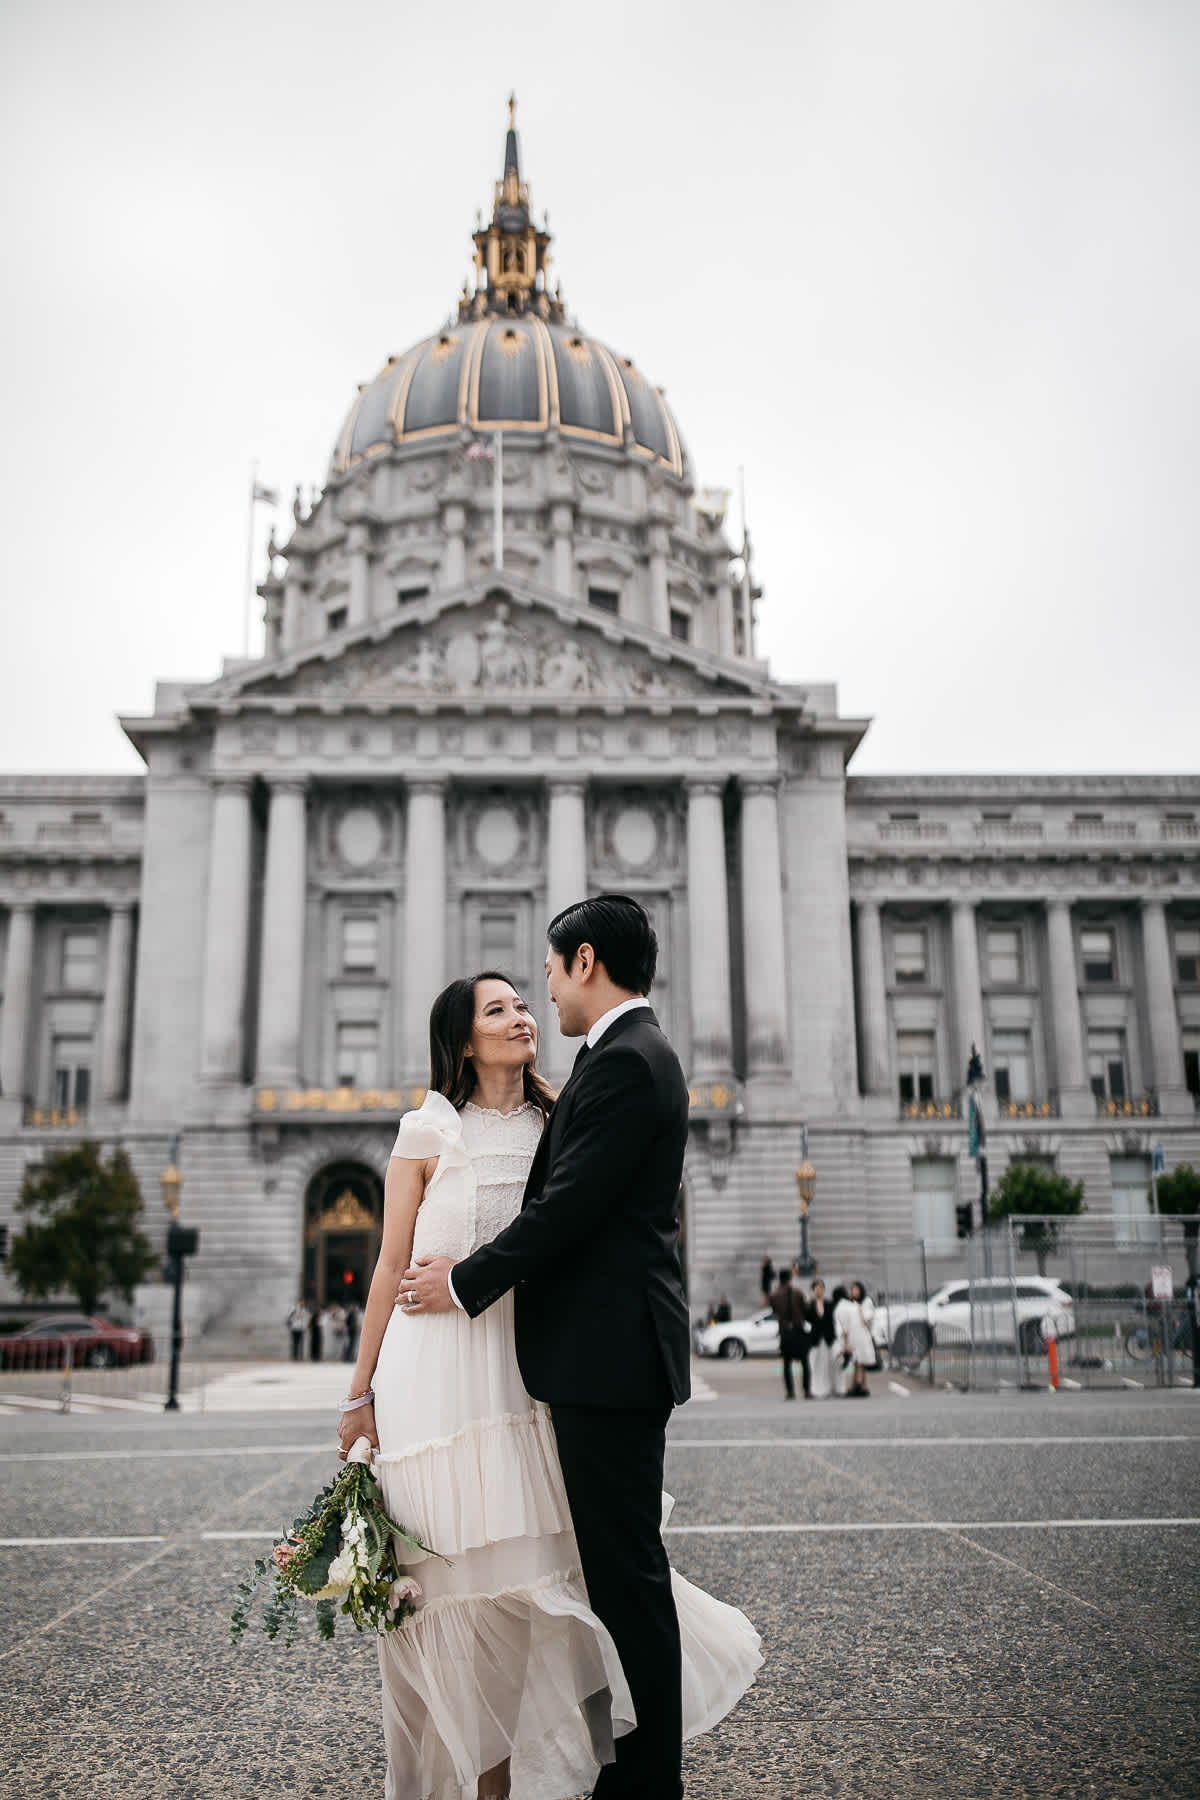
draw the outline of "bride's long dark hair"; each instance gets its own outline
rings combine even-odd
[[[476,1008],[475,993],[479,982],[490,979],[503,981],[516,992],[520,991],[510,975],[500,971],[484,970],[472,976],[452,981],[435,999],[430,1013],[430,1089],[445,1095],[457,1110],[473,1096],[478,1081],[473,1061],[467,1054],[473,1029]],[[544,1116],[548,1115],[555,1098],[555,1092],[536,1071],[536,1056],[534,1063],[525,1066],[522,1072],[524,1099],[537,1106]]]

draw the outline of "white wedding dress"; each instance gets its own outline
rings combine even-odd
[[[404,1627],[379,1637],[384,1731],[388,1755],[385,1800],[475,1800],[477,1775],[511,1755],[513,1800],[560,1800],[590,1791],[617,1738],[636,1724],[613,1639],[588,1606],[548,1409],[527,1396],[516,1363],[511,1292],[473,1321],[462,1311],[405,1318],[397,1308],[386,1330],[374,1378],[379,1477],[389,1515],[451,1561],[409,1557],[406,1567],[423,1588],[424,1606]],[[420,1110],[403,1118],[393,1155],[440,1161],[417,1214],[413,1254],[462,1256],[491,1239],[517,1215],[543,1120],[532,1105],[507,1116],[468,1104],[458,1113],[442,1095],[430,1093]],[[762,1660],[758,1636],[745,1616],[676,1576],[672,1577],[682,1636],[684,1737],[710,1730],[746,1690]]]

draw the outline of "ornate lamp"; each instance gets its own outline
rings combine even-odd
[[[817,1263],[809,1256],[808,1243],[808,1209],[814,1198],[817,1173],[815,1167],[806,1157],[795,1172],[800,1202],[801,1253],[798,1271],[805,1276],[814,1272]]]

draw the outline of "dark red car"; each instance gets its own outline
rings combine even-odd
[[[0,1337],[0,1368],[30,1370],[58,1368],[64,1366],[69,1346],[72,1365],[101,1368],[150,1362],[154,1357],[153,1339],[146,1332],[81,1315],[65,1315],[36,1321],[17,1333]]]

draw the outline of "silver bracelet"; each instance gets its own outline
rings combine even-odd
[[[373,1388],[362,1395],[355,1398],[348,1397],[341,1405],[339,1416],[347,1412],[372,1403],[375,1398]]]

